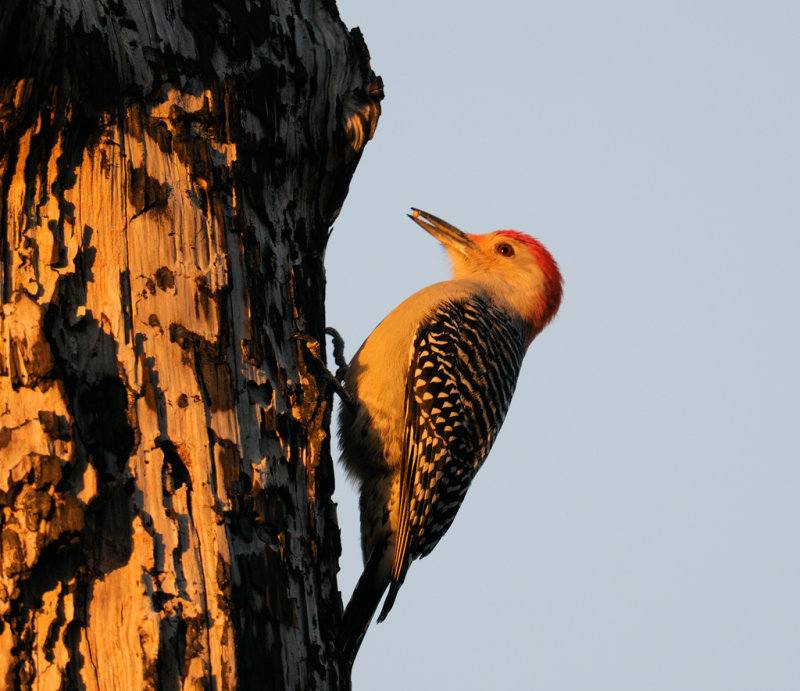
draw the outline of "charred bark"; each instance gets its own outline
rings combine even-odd
[[[225,1],[4,0],[0,14],[0,686],[22,689],[347,688],[350,680],[332,648],[342,606],[336,583],[339,549],[328,433],[330,397],[315,377],[319,366],[296,333],[324,339],[324,245],[364,146],[375,130],[382,93],[360,32],[346,30],[332,1]]]

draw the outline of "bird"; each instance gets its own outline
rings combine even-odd
[[[382,320],[351,360],[344,375],[345,402],[339,412],[341,463],[359,490],[362,553],[365,567],[342,617],[336,645],[351,666],[384,593],[388,590],[377,622],[383,621],[391,609],[413,560],[427,556],[450,527],[472,481],[493,444],[507,412],[525,353],[533,340],[556,315],[562,300],[562,278],[557,262],[539,240],[515,230],[500,230],[483,234],[468,234],[430,213],[413,208],[410,217],[444,246],[452,265],[452,280],[435,283],[411,295]]]

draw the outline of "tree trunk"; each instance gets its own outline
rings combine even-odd
[[[324,244],[363,148],[376,126],[382,94],[361,35],[343,26],[333,1],[176,0],[2,0],[0,7],[0,575],[0,687],[23,689],[347,689],[350,672],[338,662],[333,643],[342,608],[335,577],[340,546],[334,504],[328,429],[331,402],[312,349],[292,336],[301,332],[324,341]]]

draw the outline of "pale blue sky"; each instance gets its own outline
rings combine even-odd
[[[328,248],[328,322],[344,333],[349,357],[385,314],[414,290],[448,276],[446,257],[435,241],[404,216],[413,204],[473,233],[513,227],[540,238],[560,262],[566,283],[561,313],[530,348],[505,427],[450,531],[430,557],[414,564],[387,621],[370,628],[354,668],[354,689],[532,689],[550,691],[797,690],[800,686],[800,280],[800,5],[796,2],[421,2],[385,3],[337,0],[344,22],[362,28],[376,70],[385,80],[384,114],[360,164]],[[338,467],[336,498],[343,535],[340,586],[346,601],[361,570],[356,497]]]

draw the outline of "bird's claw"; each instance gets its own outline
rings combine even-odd
[[[344,356],[344,343],[343,339],[337,330],[332,327],[326,327],[325,333],[332,337],[333,353],[333,357],[337,367],[335,375],[340,382],[344,381],[347,370],[347,362]]]
[[[338,367],[335,375],[329,370],[322,358],[322,346],[318,340],[308,334],[302,333],[296,333],[291,336],[295,341],[304,343],[312,356],[319,363],[321,371],[321,377],[326,387],[331,386],[348,407],[353,405],[351,397],[341,384],[346,370],[346,364],[343,358],[343,340],[336,330],[328,327],[325,332],[332,335],[334,343],[334,359]]]

